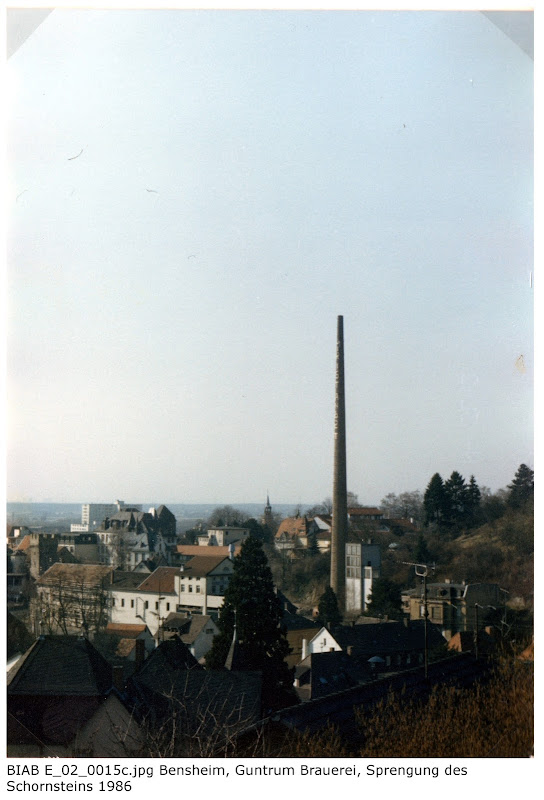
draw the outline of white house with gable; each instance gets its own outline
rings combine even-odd
[[[194,557],[179,567],[159,567],[152,573],[146,576],[141,573],[118,573],[109,589],[111,600],[110,606],[111,622],[129,624],[146,624],[154,636],[160,627],[170,614],[187,612],[206,615],[216,616],[223,603],[223,597],[233,571],[233,563],[230,558],[222,556],[204,556]]]

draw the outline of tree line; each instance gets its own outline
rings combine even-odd
[[[450,477],[445,481],[438,472],[433,475],[426,489],[423,498],[424,524],[448,528],[470,528],[489,521],[489,516],[497,518],[505,509],[526,510],[532,504],[534,493],[534,472],[525,464],[521,463],[507,491],[501,490],[494,497],[486,487],[480,488],[473,474],[467,483],[459,471],[453,471]]]

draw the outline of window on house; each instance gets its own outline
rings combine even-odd
[[[134,608],[134,599],[131,599],[131,608]]]
[[[121,606],[124,607],[125,605],[125,600],[123,597],[121,600]]]
[[[199,593],[201,592],[201,587],[197,585],[196,588],[196,592]]]
[[[166,610],[169,611],[170,611],[170,603],[167,603],[166,606]]]
[[[150,602],[146,601],[144,603],[144,609],[148,609],[149,607],[149,603]]]
[[[193,586],[191,585],[188,586],[188,591],[191,592],[193,591]]]
[[[159,606],[159,602],[157,602],[159,601],[155,602],[155,610],[158,610]]]

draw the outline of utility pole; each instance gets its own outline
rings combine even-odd
[[[478,641],[478,635],[479,623],[478,608],[483,610],[488,609],[497,610],[495,606],[489,605],[483,606],[477,603],[474,604],[475,612],[475,619],[474,642],[475,657],[477,660],[479,656]]]
[[[478,618],[478,609],[480,606],[475,602],[475,622],[474,639],[474,643],[475,657],[477,660],[479,656],[478,649],[478,625],[479,621]]]
[[[428,616],[427,593],[427,579],[430,570],[435,571],[435,565],[418,564],[413,562],[402,562],[405,564],[414,567],[416,576],[421,577],[423,584],[423,607],[424,629],[424,675],[426,680],[428,676]]]

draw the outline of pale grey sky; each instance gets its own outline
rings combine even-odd
[[[277,502],[314,502],[331,493],[336,315],[344,314],[349,486],[365,504],[377,503],[387,493],[425,487],[434,471],[447,476],[455,469],[494,489],[508,484],[520,462],[532,463],[533,63],[527,52],[479,12],[53,11],[12,56],[9,62],[8,385],[8,500],[105,501],[121,496],[170,502],[246,502],[263,500],[267,490]]]

